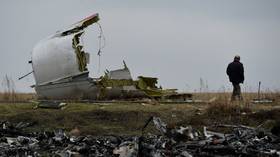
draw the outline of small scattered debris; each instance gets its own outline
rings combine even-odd
[[[37,104],[35,108],[35,109],[38,108],[54,109],[64,109],[66,107],[67,103],[60,102],[54,101],[42,101],[35,103]]]
[[[167,157],[171,156],[178,157],[206,156],[210,157],[219,156],[270,156],[268,157],[280,156],[280,137],[267,132],[260,128],[255,128],[239,125],[215,125],[215,127],[225,127],[232,130],[230,133],[223,133],[210,131],[204,126],[202,132],[189,126],[180,126],[170,127],[158,117],[151,117],[146,123],[142,130],[142,136],[97,136],[85,135],[87,136],[73,135],[71,132],[77,132],[78,128],[74,129],[68,134],[61,129],[51,132],[40,132],[26,133],[23,129],[31,125],[28,123],[22,123],[14,124],[7,122],[0,123],[0,156],[8,157],[9,156],[32,156],[36,157],[43,156],[57,156],[61,157],[72,156],[92,156],[105,157],[109,156],[130,157]],[[151,121],[161,134],[159,135],[149,134],[145,135],[144,131]],[[279,126],[274,127],[274,133],[279,133]]]
[[[272,99],[267,98],[264,98],[260,99],[254,99],[253,98],[252,103],[257,104],[261,104],[272,103],[275,101]]]
[[[271,129],[271,133],[279,137],[280,137],[280,122],[279,121],[277,122],[276,123]]]
[[[81,133],[79,129],[77,128],[79,127],[76,127],[70,131],[69,134],[71,136],[79,136]]]

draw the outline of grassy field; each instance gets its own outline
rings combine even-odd
[[[0,92],[0,102],[20,102],[32,100],[36,99],[36,94],[32,93],[23,93],[7,92]]]
[[[32,128],[32,130],[45,130],[59,128],[63,128],[69,131],[77,126],[80,129],[82,133],[87,134],[138,134],[142,127],[150,116],[158,116],[169,122],[177,122],[183,119],[189,119],[190,117],[197,108],[190,105],[160,105],[138,104],[74,104],[68,104],[66,108],[62,110],[50,109],[33,109],[35,104],[9,104],[0,104],[0,120],[8,120],[12,122],[18,122],[22,121],[27,122],[35,122],[35,124]]]
[[[210,126],[216,123],[231,124],[239,125],[240,124],[252,126],[257,126],[261,125],[268,129],[270,128],[279,121],[280,113],[280,107],[278,95],[273,95],[275,99],[275,102],[270,104],[253,104],[248,101],[232,103],[228,102],[228,95],[216,95],[216,100],[209,103],[183,104],[168,104],[132,103],[96,103],[92,104],[88,103],[68,103],[67,107],[63,110],[51,109],[34,109],[35,104],[29,103],[0,103],[0,117],[1,121],[7,120],[11,122],[34,122],[33,126],[29,128],[29,131],[34,131],[51,130],[61,128],[69,131],[76,127],[81,131],[81,134],[104,135],[108,135],[112,134],[119,135],[135,135],[141,133],[141,129],[150,116],[158,116],[168,123],[169,128],[178,125],[191,125],[197,128],[201,128],[204,126]],[[208,95],[196,95],[197,98],[206,99],[213,97],[213,95]],[[150,126],[146,129],[150,132],[155,132],[154,127]]]

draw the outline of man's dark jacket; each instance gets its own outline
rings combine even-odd
[[[227,68],[227,72],[226,70],[228,77],[229,75],[230,82],[234,83],[235,84],[243,83],[244,81],[244,71],[243,64],[238,61],[234,61],[230,63]]]

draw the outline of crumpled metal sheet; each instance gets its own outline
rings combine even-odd
[[[259,128],[255,128],[244,126],[222,125],[216,125],[216,127],[223,127],[232,128],[231,132],[226,134],[207,130],[205,126],[202,132],[191,127],[178,126],[171,128],[158,117],[151,117],[143,128],[143,133],[146,126],[152,121],[161,134],[160,135],[150,134],[139,136],[93,136],[89,135],[83,136],[70,136],[63,130],[59,130],[48,132],[39,132],[29,133],[24,131],[24,126],[28,128],[29,124],[24,123],[14,124],[6,122],[0,123],[0,156],[32,156],[36,157],[43,156],[57,156],[61,157],[78,156],[89,156],[106,157],[110,156],[129,157],[173,157],[214,156],[272,156],[280,156],[280,137],[274,135]]]
[[[56,101],[41,101],[39,102],[34,102],[37,104],[35,108],[34,106],[35,109],[38,108],[55,109],[64,109],[66,107],[67,103],[64,103]]]
[[[138,157],[139,147],[138,138],[134,138],[134,140],[132,141],[126,141],[121,143],[118,147],[113,150],[113,154],[119,155],[119,157]]]

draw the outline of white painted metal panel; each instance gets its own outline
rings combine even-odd
[[[118,80],[125,79],[129,80],[132,79],[129,69],[125,68],[124,69],[120,69],[111,71],[108,73],[109,79],[116,79]]]
[[[66,77],[79,74],[80,73],[79,68],[78,62],[75,51],[72,46],[72,40],[75,34],[71,34],[71,35],[55,37],[51,37],[41,41],[34,47],[32,54],[32,65],[33,67],[35,80],[37,85],[43,84],[49,82]]]

